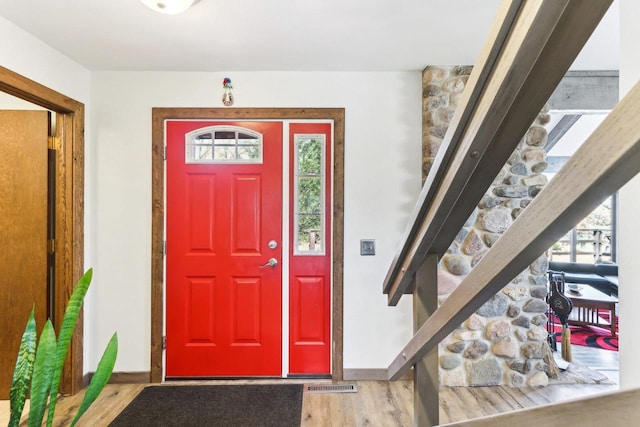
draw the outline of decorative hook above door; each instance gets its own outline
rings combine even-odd
[[[231,91],[233,88],[231,81],[231,79],[227,77],[225,77],[223,81],[223,90],[224,90],[222,98],[223,105],[228,106],[229,106],[233,105],[234,101],[233,95]]]

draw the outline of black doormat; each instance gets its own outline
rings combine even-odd
[[[209,386],[148,386],[113,420],[110,427],[181,426],[273,427],[300,427],[303,388],[303,384],[270,384],[268,385],[231,385]]]

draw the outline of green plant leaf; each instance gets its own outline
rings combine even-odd
[[[15,367],[10,390],[10,414],[9,427],[18,426],[22,414],[32,376],[35,357],[37,340],[36,325],[34,314],[34,309],[33,307],[26,325],[21,341]]]
[[[118,344],[117,333],[114,333],[107,346],[103,354],[89,385],[76,415],[71,423],[71,427],[73,427],[76,423],[98,396],[108,381],[112,373],[116,360],[118,348]]]
[[[67,305],[60,329],[55,359],[56,367],[52,382],[47,423],[47,427],[51,427],[53,420],[53,415],[55,410],[62,371],[69,346],[82,305],[85,296],[91,282],[92,274],[92,269],[89,269],[78,282]]]
[[[40,427],[41,426],[45,411],[55,368],[56,338],[54,328],[50,320],[47,321],[40,336],[35,357],[35,362],[31,387],[28,426]]]

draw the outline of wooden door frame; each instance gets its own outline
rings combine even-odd
[[[165,239],[164,223],[165,209],[165,171],[164,148],[165,142],[165,120],[175,119],[210,120],[334,120],[333,149],[333,224],[332,261],[333,265],[332,288],[332,379],[341,381],[343,377],[343,294],[344,188],[344,128],[345,110],[340,108],[152,108],[152,214],[151,317],[151,382],[158,383],[162,382],[163,362],[164,299],[164,264],[163,243]]]
[[[61,144],[56,156],[56,200],[55,213],[56,217],[55,262],[55,276],[54,280],[55,296],[53,315],[55,319],[55,329],[59,331],[66,304],[77,282],[83,274],[84,253],[84,104],[77,101],[12,71],[0,66],[0,91],[43,107],[56,113],[56,137],[60,138]],[[75,394],[83,388],[83,314],[81,310],[77,325],[73,335],[62,379],[61,392],[67,394]]]

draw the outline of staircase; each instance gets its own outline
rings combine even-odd
[[[399,379],[412,368],[414,373],[414,424],[420,426],[438,426],[438,343],[508,283],[607,197],[616,191],[640,171],[640,122],[636,119],[640,106],[640,85],[636,85],[567,163],[527,207],[441,306],[437,307],[437,264],[568,69],[610,5],[611,0],[505,0],[501,5],[484,47],[469,79],[464,93],[426,181],[396,255],[390,266],[382,288],[390,305],[396,305],[405,294],[413,294],[414,310],[414,336],[387,368],[390,380]],[[640,391],[629,391],[563,405],[530,410],[456,424],[462,426],[494,426],[529,425],[528,421],[534,419],[537,426],[577,425],[587,419],[592,426],[599,419],[625,426],[630,413],[637,417],[640,410],[632,401],[640,396]]]

